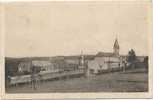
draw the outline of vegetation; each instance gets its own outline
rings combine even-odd
[[[134,68],[136,64],[136,59],[137,61],[135,52],[132,48],[128,53],[127,60],[128,64],[130,65],[128,66]]]
[[[143,63],[144,63],[147,70],[148,72],[148,57],[149,56],[145,57]]]

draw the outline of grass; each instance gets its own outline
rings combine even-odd
[[[136,68],[138,69],[127,70],[125,73],[121,72],[107,73],[99,75],[93,75],[87,78],[83,77],[74,78],[68,79],[56,80],[52,81],[48,81],[41,83],[37,84],[37,89],[35,90],[32,89],[30,84],[20,85],[21,86],[7,88],[6,91],[8,93],[41,93],[56,92],[60,93],[71,92],[147,92],[148,90],[148,74],[145,70],[144,68]]]

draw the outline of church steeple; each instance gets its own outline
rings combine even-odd
[[[115,55],[118,56],[119,56],[119,47],[120,49],[119,45],[118,40],[116,37],[113,48],[114,52]]]

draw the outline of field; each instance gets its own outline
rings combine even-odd
[[[7,88],[6,91],[8,93],[39,93],[58,92],[147,92],[148,90],[148,74],[144,68],[138,68],[136,69],[132,69],[128,70],[125,72],[120,71],[120,72],[107,73],[98,75],[93,75],[87,78],[85,77],[81,77],[66,79],[57,80],[51,81],[47,81],[40,83],[37,84],[37,88],[36,90],[32,89],[32,88],[31,84],[27,84],[21,85],[16,86]]]

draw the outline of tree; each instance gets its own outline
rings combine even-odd
[[[132,49],[128,52],[127,62],[128,62],[130,67],[135,67],[136,57],[135,51]]]
[[[143,62],[147,71],[148,71],[148,56],[145,57]]]

